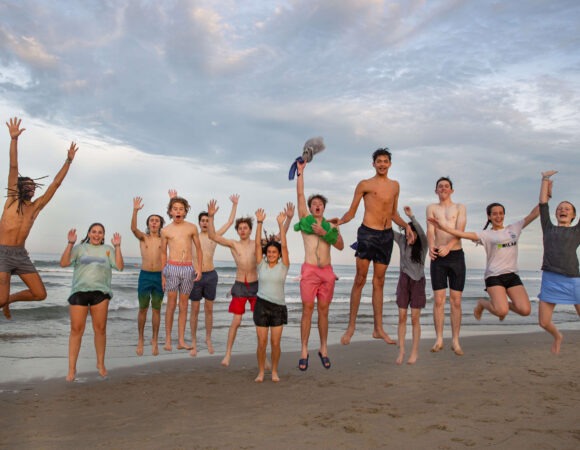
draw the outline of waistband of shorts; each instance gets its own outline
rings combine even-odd
[[[154,274],[152,275],[162,274],[162,271],[149,271],[141,269],[140,272],[140,273],[147,274]]]
[[[182,262],[169,260],[168,262],[167,260],[167,265],[180,266],[193,266],[193,262],[191,261]]]
[[[375,229],[367,226],[363,224],[361,224],[359,228],[363,228],[362,229],[371,233],[382,234],[393,234],[393,232],[392,228],[386,228],[382,230]]]
[[[331,264],[325,265],[327,266],[320,266],[304,262],[301,267],[314,268],[312,269],[329,270],[327,269],[333,270],[333,268]]]
[[[249,282],[242,281],[236,280],[235,279],[234,285],[235,285],[252,286],[258,284],[258,280],[253,281]]]
[[[18,246],[0,245],[0,251],[4,254],[10,254],[14,255],[15,254],[19,254],[28,253],[24,246]]]
[[[214,273],[216,272],[216,269],[212,269],[214,270],[207,271],[203,271],[202,274],[202,275]]]

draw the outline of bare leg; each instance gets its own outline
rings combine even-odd
[[[198,319],[200,308],[200,301],[192,301],[192,305],[190,317],[191,341],[191,345],[190,356],[197,356],[197,342],[196,337],[197,333]]]
[[[143,355],[144,343],[144,330],[148,312],[148,308],[140,308],[138,312],[138,344],[136,349],[136,353],[139,357]]]
[[[65,381],[74,381],[76,374],[76,366],[84,332],[89,308],[84,306],[74,305],[69,305],[70,327],[69,343],[68,356],[68,373]]]
[[[368,270],[370,264],[370,260],[363,259],[356,257],[356,274],[351,291],[350,300],[349,322],[347,328],[347,329],[341,338],[341,344],[346,345],[350,343],[351,339],[354,334],[356,326],[356,320],[361,299],[362,291],[366,282]]]
[[[278,373],[278,368],[281,352],[281,345],[280,345],[283,326],[270,327],[271,343],[271,347],[272,371],[271,378],[273,382],[279,382],[280,380]]]
[[[398,337],[399,353],[396,362],[397,365],[401,365],[403,361],[405,353],[405,339],[406,331],[407,313],[407,309],[398,307]]]
[[[268,327],[262,327],[256,326],[257,340],[257,359],[259,372],[256,378],[255,377],[255,382],[261,383],[264,379],[264,375],[266,356],[266,350],[268,338]]]
[[[531,306],[528,294],[524,286],[522,285],[512,287],[507,290],[507,294],[511,301],[509,308],[516,313],[522,316],[526,316],[530,315],[531,311]]]
[[[493,286],[487,288],[487,292],[490,297],[489,301],[485,299],[479,299],[476,307],[474,310],[474,315],[477,320],[480,320],[482,312],[485,310],[503,320],[509,311],[509,304],[507,296],[507,290],[502,286]]]
[[[330,302],[322,302],[319,300],[317,301],[318,321],[318,326],[320,341],[320,348],[319,350],[322,356],[328,356],[328,350],[327,346],[328,340],[328,319]]]
[[[172,340],[171,336],[174,317],[174,315],[177,303],[177,291],[171,291],[167,293],[167,303],[165,319],[165,326],[166,336],[164,349],[167,351],[172,351]]]
[[[395,345],[396,341],[392,340],[385,331],[383,325],[383,297],[385,274],[388,266],[383,264],[374,263],[373,266],[374,269],[373,278],[372,303],[373,307],[373,317],[374,323],[373,338],[382,339],[388,344]]]
[[[178,325],[178,349],[191,350],[191,346],[187,345],[185,341],[185,331],[187,323],[188,312],[189,302],[189,294],[185,294],[179,293],[179,302]]]
[[[45,299],[47,295],[45,287],[38,273],[33,273],[18,275],[26,285],[29,288],[9,295],[10,283],[10,274],[3,271],[0,275],[0,294],[0,305],[3,309],[3,313],[7,319],[11,319],[9,304],[21,301],[41,301]]]
[[[456,355],[461,356],[464,354],[459,342],[459,338],[461,323],[461,316],[462,312],[461,307],[461,298],[462,292],[453,290],[450,289],[450,303],[451,317],[452,339],[452,349]]]
[[[233,347],[238,328],[241,324],[242,319],[242,315],[238,314],[234,314],[228,333],[228,337],[227,344],[226,353],[225,357],[221,360],[221,365],[228,367],[230,363]]]
[[[555,304],[545,302],[540,300],[539,311],[539,323],[541,327],[553,336],[554,340],[551,350],[553,354],[559,354],[561,345],[563,339],[563,335],[559,332],[555,325],[552,321],[553,311],[555,307]]]
[[[90,311],[94,334],[94,344],[96,352],[97,362],[96,366],[101,377],[107,376],[107,371],[104,363],[106,347],[106,330],[109,302],[109,300],[105,300],[100,303],[90,307]]]
[[[204,301],[205,329],[206,327],[206,343],[209,354],[214,354],[214,350],[211,339],[211,335],[213,327],[213,302],[206,299]]]
[[[303,307],[301,321],[301,359],[306,359],[308,356],[308,343],[311,329],[311,325],[312,317],[314,309],[314,303],[307,303],[303,302],[302,305]]]
[[[433,309],[433,316],[434,324],[436,335],[436,341],[431,350],[431,352],[437,352],[443,349],[443,339],[444,317],[444,312],[446,296],[446,292],[445,288],[440,290],[433,291],[434,298]]]
[[[161,310],[159,309],[152,308],[152,337],[151,341],[152,349],[152,356],[156,356],[159,354],[158,343],[160,327],[161,317]]]
[[[412,349],[411,354],[406,363],[410,365],[415,364],[418,358],[419,345],[421,333],[421,329],[420,320],[421,309],[417,308],[411,308],[412,332],[413,339],[412,340]]]

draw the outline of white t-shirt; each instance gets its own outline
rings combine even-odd
[[[517,263],[518,253],[517,243],[523,228],[524,223],[524,219],[507,226],[500,230],[485,230],[475,233],[478,235],[479,241],[485,248],[487,256],[487,263],[484,278],[495,276],[512,272],[517,273],[518,269]]]

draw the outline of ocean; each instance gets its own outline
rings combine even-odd
[[[22,380],[62,377],[66,376],[69,328],[68,303],[72,278],[72,268],[61,268],[58,263],[59,255],[30,254],[45,284],[48,295],[45,301],[13,304],[11,308],[13,319],[9,321],[0,315],[0,383]],[[153,357],[148,343],[151,337],[150,312],[145,330],[146,343],[144,357],[136,356],[138,303],[136,294],[140,262],[140,258],[125,258],[125,271],[113,273],[113,298],[110,304],[107,328],[107,345],[106,364],[112,376],[116,367],[125,367],[174,358],[189,358],[195,365],[195,360],[185,351],[176,351],[177,319],[173,327],[174,347],[173,353],[162,350],[164,339],[164,308],[162,314],[159,356]],[[469,269],[462,303],[462,336],[541,331],[537,323],[538,294],[541,278],[541,271],[521,271],[520,275],[532,300],[532,314],[526,318],[510,313],[502,323],[486,312],[480,322],[475,320],[472,313],[477,299],[484,296],[483,270]],[[235,279],[235,268],[232,262],[216,262],[219,277],[218,292],[214,307],[214,324],[212,338],[218,364],[224,354],[231,315],[228,311],[230,289]],[[355,274],[355,265],[335,265],[334,269],[338,279],[329,319],[329,344],[338,344],[348,321],[350,292]],[[300,328],[301,306],[299,291],[300,264],[292,264],[286,281],[286,298],[289,320],[282,337],[282,351],[296,351],[300,349]],[[398,316],[395,293],[398,277],[398,267],[390,267],[387,272],[384,293],[384,323],[388,334],[395,339]],[[353,341],[371,340],[373,321],[371,302],[372,268],[363,294]],[[96,377],[93,335],[89,317],[78,362],[78,377]],[[256,346],[255,331],[251,315],[247,311],[237,335],[232,360],[240,353],[254,353]],[[427,306],[421,316],[422,340],[421,352],[427,352],[434,337],[432,314],[432,292],[427,288]],[[559,305],[555,308],[554,321],[561,330],[580,329],[580,322],[573,306]],[[198,326],[198,358],[208,356],[204,338],[205,332],[203,310],[202,306]],[[319,343],[315,312],[310,340],[311,353],[316,351]],[[11,291],[23,289],[23,283],[15,275],[12,279]],[[445,338],[450,337],[449,308],[446,304]],[[389,346],[392,359],[396,358],[396,346]],[[190,336],[189,320],[185,338]],[[407,329],[407,339],[410,339],[410,323]]]

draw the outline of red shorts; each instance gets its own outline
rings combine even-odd
[[[245,312],[245,308],[246,302],[249,302],[251,311],[253,312],[257,297],[232,297],[229,307],[228,311],[234,314],[243,315]]]
[[[319,267],[315,265],[303,263],[301,270],[300,292],[303,303],[314,303],[316,297],[319,302],[330,303],[332,300],[336,280],[336,276],[331,265],[323,267]]]

